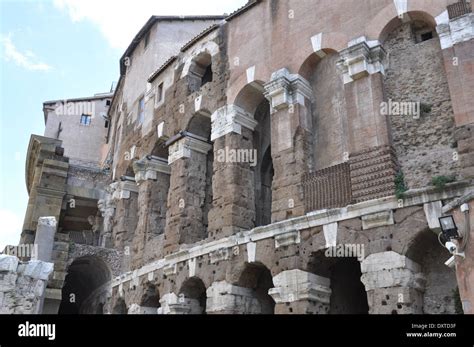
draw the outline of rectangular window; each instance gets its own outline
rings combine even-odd
[[[138,120],[139,124],[142,124],[144,120],[145,106],[145,104],[144,97],[141,97],[139,101],[138,110]]]
[[[160,83],[157,89],[157,95],[156,93],[157,103],[158,103],[162,101],[163,95],[163,83],[164,82]]]
[[[83,125],[90,125],[91,123],[91,115],[87,115],[83,114],[82,113],[80,123]]]
[[[106,100],[106,106],[110,106],[111,104],[111,100]]]

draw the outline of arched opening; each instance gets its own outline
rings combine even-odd
[[[90,314],[100,311],[99,306],[105,303],[106,294],[109,288],[111,277],[111,273],[108,266],[102,259],[92,256],[87,256],[75,259],[69,267],[62,291],[62,300],[59,309],[59,314]]]
[[[158,290],[155,285],[148,284],[145,289],[140,302],[141,314],[157,314],[159,306],[161,308],[160,301],[160,295]]]
[[[302,65],[299,70],[299,74],[305,78],[311,85],[314,96],[314,101],[311,107],[313,138],[312,137],[314,171],[317,171],[340,164],[344,161],[344,153],[348,151],[348,146],[345,91],[340,71],[338,70],[337,63],[340,59],[340,54],[333,50],[325,49],[323,58],[315,53],[309,56]]]
[[[128,310],[125,302],[124,299],[120,298],[119,298],[115,304],[113,308],[112,313],[115,314],[123,315],[127,314]]]
[[[439,243],[437,234],[428,229],[419,234],[413,239],[408,248],[406,254],[407,257],[421,265],[422,272],[426,280],[425,288],[423,296],[423,314],[451,314],[462,313],[462,308],[460,304],[459,293],[455,270],[454,268],[450,268],[444,264],[452,255]]]
[[[268,294],[269,289],[273,288],[273,278],[270,271],[263,264],[255,263],[247,263],[239,278],[237,284],[238,286],[251,289],[254,297],[258,300],[260,307],[258,308],[252,308],[253,312],[257,311],[260,314],[273,314],[274,312],[275,302],[272,297]]]
[[[179,294],[180,303],[189,306],[189,314],[206,314],[206,300],[207,302],[206,288],[202,280],[196,277],[193,277],[186,280],[181,287]]]
[[[272,184],[274,173],[271,151],[271,133],[270,106],[268,100],[263,100],[256,109],[254,117],[258,124],[254,132],[254,147],[257,151],[257,164],[255,168],[255,198],[256,226],[263,226],[271,223],[272,201]]]
[[[360,263],[356,257],[327,257],[324,251],[320,251],[313,255],[309,267],[310,272],[330,279],[330,286],[331,292],[329,309],[328,314],[368,314],[369,310],[367,295],[365,287],[361,281],[361,270]]]
[[[452,160],[452,153],[456,151],[457,143],[454,137],[455,126],[452,106],[441,46],[435,29],[436,23],[430,15],[422,12],[409,12],[410,21],[402,22],[397,18],[391,21],[382,32],[381,37],[383,47],[387,53],[388,61],[384,78],[384,86],[387,99],[380,111],[390,120],[393,144],[408,189],[416,189],[431,185],[432,178],[438,176],[451,176],[457,171],[458,161]]]
[[[206,52],[201,52],[198,56],[194,58],[189,69],[188,79],[188,83],[189,89],[191,93],[198,91],[200,88],[208,83],[213,81],[212,58],[210,54]]]

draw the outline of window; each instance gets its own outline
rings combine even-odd
[[[157,89],[156,100],[157,103],[161,102],[163,97],[163,82],[159,84]]]
[[[106,100],[106,106],[110,106],[111,104],[111,100]]]
[[[80,123],[83,125],[87,125],[87,126],[91,124],[91,115],[87,115],[83,114],[82,113]]]
[[[150,33],[151,32],[147,32],[144,39],[144,48],[146,49],[149,43]]]
[[[423,42],[429,40],[433,38],[433,32],[429,32],[421,34],[421,42]]]
[[[110,121],[106,120],[104,126],[106,128],[110,127],[109,126],[109,122]]]
[[[139,124],[142,124],[144,120],[145,106],[145,104],[144,97],[141,97],[139,101],[138,110],[138,120]]]

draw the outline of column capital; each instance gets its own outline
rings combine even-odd
[[[211,142],[229,133],[233,132],[238,134],[242,134],[242,126],[253,131],[258,124],[252,116],[240,107],[231,104],[220,108],[213,113],[211,117],[212,125]]]
[[[340,54],[341,59],[339,60],[337,64],[340,70],[343,74],[344,84],[347,84],[359,79],[370,75],[371,74],[380,73],[385,74],[384,60],[385,60],[387,54],[381,45],[370,46],[366,41],[361,41],[356,43],[341,51]]]
[[[424,290],[426,280],[421,272],[421,266],[408,258],[393,251],[372,254],[362,261],[361,266],[362,275],[361,280],[364,284],[367,291],[379,288],[400,287],[407,287],[416,289],[420,291]]]
[[[290,104],[298,104],[305,105],[305,99],[312,100],[313,98],[313,93],[312,88],[309,82],[301,76],[297,74],[291,74],[285,67],[273,73],[271,77],[271,81],[265,84],[265,96],[270,102],[272,109],[280,110],[289,107]]]
[[[331,292],[330,285],[330,279],[323,277],[304,271],[297,269],[284,271],[273,277],[273,282],[276,287],[269,290],[269,294],[274,299],[277,304],[304,300],[319,302],[325,304],[329,304]]]
[[[189,134],[183,137],[175,142],[169,147],[169,151],[168,164],[170,165],[179,159],[184,158],[190,158],[192,151],[207,155],[207,154],[212,148],[212,144],[208,143],[206,139],[202,137],[195,135],[190,136]]]
[[[139,184],[147,180],[154,180],[156,181],[158,177],[158,173],[163,173],[169,175],[171,174],[171,172],[167,159],[160,158],[156,157],[148,156],[133,162],[133,169],[135,173],[135,179],[138,185]]]

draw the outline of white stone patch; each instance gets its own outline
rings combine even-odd
[[[250,242],[248,243],[247,244],[247,260],[250,264],[251,263],[255,262],[256,258],[256,243],[254,242]]]
[[[45,262],[37,260],[30,260],[26,265],[23,271],[23,276],[28,276],[35,279],[45,280],[45,281],[49,279],[49,277],[53,271],[54,267],[54,263]]]
[[[327,224],[323,226],[323,231],[326,243],[325,248],[336,247],[337,243],[338,222],[334,222],[336,223]]]
[[[443,216],[442,215],[442,208],[443,206],[441,201],[434,201],[436,202],[432,202],[424,204],[423,206],[428,225],[431,230],[439,230],[440,228],[439,217]]]
[[[157,129],[157,135],[159,140],[161,140],[165,138],[164,133],[165,122],[160,122],[162,123],[158,124]]]
[[[300,243],[300,232],[296,230],[297,231],[291,231],[291,232],[275,236],[275,248],[277,249],[284,246],[287,246]]]
[[[194,277],[196,273],[196,258],[193,258],[188,260],[189,273],[189,277]]]
[[[152,282],[154,279],[154,272],[149,272],[147,276],[148,281]]]
[[[324,58],[326,55],[326,54],[322,49],[322,33],[318,33],[320,34],[315,35],[312,37],[311,38],[311,45],[312,43],[313,50],[320,58]]]
[[[383,226],[394,225],[393,212],[394,211],[390,210],[363,216],[362,217],[362,224],[363,230],[365,230]]]
[[[208,143],[205,138],[198,139],[196,135],[192,135],[195,137],[185,137],[179,140],[174,143],[169,147],[169,151],[168,164],[170,165],[177,160],[184,158],[191,158],[191,152],[194,151],[199,153],[206,154],[212,149],[212,145]]]
[[[449,14],[447,10],[444,10],[440,15],[436,16],[435,20],[437,24],[438,25],[445,24],[449,24]]]
[[[246,71],[247,83],[251,83],[255,81],[255,66],[251,66],[253,67],[249,67]]]
[[[200,95],[196,97],[194,101],[195,111],[196,112],[200,111],[201,109],[202,99],[202,95]]]
[[[164,267],[163,270],[163,274],[166,276],[170,276],[177,273],[177,265],[176,263]]]
[[[408,11],[408,0],[394,0],[394,6],[396,7],[397,13],[400,18],[403,18],[404,16]]]
[[[19,261],[17,257],[8,255],[0,254],[0,272],[15,272],[17,269]]]

